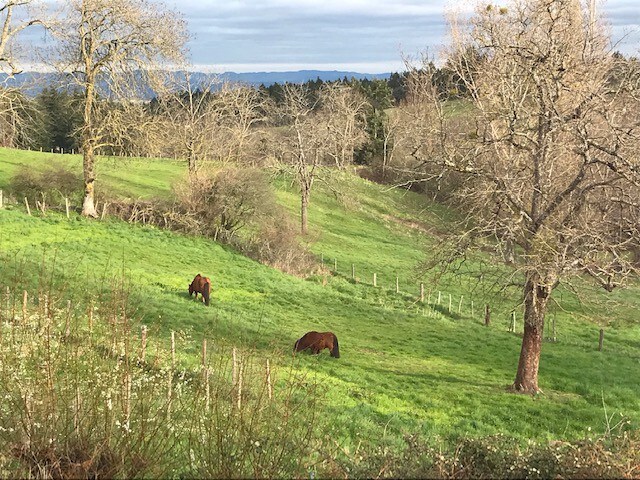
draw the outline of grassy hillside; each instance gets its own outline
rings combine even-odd
[[[639,428],[640,326],[635,317],[640,305],[637,287],[605,296],[584,286],[584,295],[597,300],[583,306],[569,290],[559,291],[550,315],[557,323],[558,343],[544,343],[540,371],[540,384],[545,393],[535,398],[507,394],[504,388],[514,380],[521,338],[507,331],[510,311],[518,306],[518,296],[484,297],[474,287],[479,281],[469,276],[446,277],[440,285],[426,284],[426,294],[433,304],[440,291],[441,305],[428,305],[417,302],[420,278],[416,269],[437,232],[445,228],[451,212],[414,194],[388,189],[342,173],[329,180],[333,188],[321,185],[313,192],[310,213],[312,251],[326,262],[325,274],[306,279],[292,277],[256,263],[215,242],[108,219],[103,222],[54,214],[27,216],[19,206],[0,211],[0,284],[13,283],[19,289],[35,290],[42,279],[41,261],[70,297],[86,299],[92,288],[109,288],[108,278],[125,275],[130,287],[131,302],[137,307],[137,320],[149,326],[154,340],[167,344],[171,329],[186,337],[183,362],[197,362],[200,340],[249,346],[265,352],[280,351],[286,360],[296,339],[308,330],[333,330],[340,340],[341,359],[330,358],[327,351],[319,356],[299,355],[299,369],[314,374],[327,394],[324,413],[334,437],[345,447],[355,448],[359,443],[400,442],[404,434],[417,433],[427,437],[455,438],[503,433],[522,439],[573,439],[606,429],[603,406],[630,421],[630,427]],[[169,196],[172,182],[181,177],[183,165],[164,160],[102,161],[98,179],[113,192],[132,197]],[[51,155],[0,149],[0,188],[6,188],[8,176],[23,162],[37,169],[51,160]],[[186,288],[196,272],[213,277],[212,305],[208,308],[188,297]],[[298,202],[296,188],[284,177],[274,180],[280,202],[296,215]],[[494,317],[489,328],[481,324],[481,306],[491,302]],[[605,350],[597,352],[598,330],[606,325]],[[79,157],[63,156],[67,164],[79,166]],[[350,281],[352,263],[360,282]],[[395,294],[396,275],[400,282],[401,294]],[[377,274],[378,288],[371,286],[373,273]],[[332,275],[335,258],[339,271]]]

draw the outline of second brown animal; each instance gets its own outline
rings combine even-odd
[[[313,354],[319,354],[321,350],[326,348],[330,350],[332,357],[338,358],[340,357],[338,340],[335,334],[331,332],[320,332],[312,331],[307,333],[297,340],[294,346],[294,353],[307,349],[310,349]]]

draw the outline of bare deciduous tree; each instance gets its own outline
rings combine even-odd
[[[194,175],[199,169],[202,160],[213,157],[215,145],[213,140],[219,120],[219,116],[212,99],[216,81],[208,80],[195,86],[191,73],[186,72],[184,76],[180,75],[167,91],[158,98],[154,113],[156,123],[161,126],[149,143],[154,144],[165,154],[187,160],[188,171],[190,175]]]
[[[246,161],[252,154],[254,143],[260,132],[256,125],[263,120],[266,109],[263,98],[254,88],[226,83],[221,84],[215,79],[209,78],[197,84],[192,80],[191,74],[187,73],[178,81],[173,83],[170,90],[158,99],[155,111],[157,122],[162,125],[162,134],[156,139],[158,145],[171,155],[187,159],[190,174],[194,174],[200,168],[202,160],[217,160],[223,163],[233,162],[250,163]]]
[[[128,117],[109,113],[114,102],[118,102],[120,108],[126,108],[128,102],[144,94],[148,87],[161,85],[159,81],[154,83],[154,74],[171,62],[177,63],[182,59],[185,37],[184,25],[180,16],[160,3],[143,0],[69,0],[65,21],[56,28],[54,33],[58,37],[60,47],[57,53],[57,64],[61,70],[72,77],[84,93],[83,127],[81,133],[85,195],[82,213],[87,216],[97,216],[94,199],[95,157],[97,149],[112,144],[114,132],[126,130],[108,121]]]
[[[318,177],[321,167],[329,161],[341,168],[352,162],[354,150],[366,142],[365,115],[366,99],[350,87],[342,85],[330,85],[322,88],[316,100],[304,86],[288,84],[283,88],[284,98],[278,111],[283,127],[283,143],[277,143],[276,148],[280,150],[280,156],[286,164],[293,166],[300,187],[301,199],[301,233],[306,234],[308,230],[308,209],[313,185]]]
[[[0,22],[2,26],[0,32],[0,71],[7,75],[7,79],[18,75],[22,71],[18,64],[20,59],[16,58],[14,49],[17,38],[24,30],[35,25],[46,25],[45,13],[37,2],[33,0],[9,0],[0,3]],[[2,145],[9,146],[16,146],[18,137],[25,137],[28,133],[28,119],[32,114],[24,95],[16,88],[4,85],[0,89],[0,132]]]
[[[316,104],[311,101],[307,88],[299,85],[288,84],[284,85],[284,97],[282,105],[278,112],[285,126],[286,131],[284,142],[278,146],[283,150],[281,154],[285,163],[292,165],[300,188],[301,200],[301,233],[306,234],[308,230],[308,209],[313,185],[316,179],[316,174],[322,163],[322,143],[320,139],[318,123],[313,111]]]
[[[328,83],[323,86],[319,94],[319,100],[322,106],[321,110],[326,128],[326,147],[327,155],[332,158],[338,168],[343,168],[347,165],[353,163],[354,151],[364,145],[367,141],[366,126],[366,112],[369,105],[368,100],[360,93],[349,86],[338,83]]]
[[[18,66],[12,49],[13,43],[17,36],[25,29],[34,25],[43,25],[46,23],[42,11],[36,13],[33,9],[37,6],[35,0],[9,0],[0,3],[0,22],[2,25],[2,29],[0,33],[0,69],[11,76],[20,73],[21,69]],[[21,20],[16,20],[16,12],[25,12],[20,16]]]
[[[475,240],[495,242],[501,258],[509,258],[515,267],[515,276],[523,279],[524,333],[513,391],[538,393],[538,371],[546,310],[554,288],[562,281],[577,275],[589,277],[609,291],[623,283],[634,267],[629,251],[639,242],[637,185],[640,181],[640,72],[636,64],[611,54],[608,37],[596,19],[579,0],[511,0],[504,8],[480,5],[467,24],[452,22],[453,43],[448,59],[470,93],[472,106],[462,116],[448,113],[424,69],[413,71],[412,81],[418,83],[433,106],[434,120],[423,136],[430,139],[414,152],[422,161],[463,176],[464,184],[459,192],[471,214],[455,244],[454,256],[464,252]],[[621,73],[613,83],[612,71]]]
[[[254,152],[257,139],[262,135],[258,126],[266,120],[265,113],[270,109],[265,98],[254,88],[243,85],[224,83],[214,97],[214,103],[215,109],[218,114],[219,123],[215,131],[214,145],[218,160],[225,162],[251,163],[250,158]]]

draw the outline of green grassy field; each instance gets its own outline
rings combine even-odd
[[[446,228],[452,212],[419,196],[373,184],[343,172],[329,179],[337,193],[320,183],[313,193],[310,214],[312,251],[325,261],[326,286],[319,274],[304,280],[270,269],[212,241],[112,220],[90,221],[74,215],[71,220],[57,214],[27,216],[18,205],[0,211],[0,282],[33,291],[40,280],[37,266],[44,260],[54,279],[71,298],[88,298],[87,285],[107,289],[106,279],[123,274],[132,286],[130,294],[138,322],[148,325],[155,341],[167,344],[171,329],[181,332],[181,361],[196,363],[201,339],[256,348],[263,352],[280,351],[286,360],[296,339],[308,330],[333,330],[340,340],[341,359],[335,360],[326,351],[319,356],[299,355],[299,368],[314,375],[326,392],[326,418],[331,418],[331,433],[347,448],[363,443],[400,442],[404,434],[417,433],[426,437],[450,439],[503,433],[521,440],[574,439],[606,430],[604,407],[630,421],[629,428],[640,427],[640,324],[637,320],[640,298],[638,287],[606,295],[584,286],[583,294],[592,301],[583,305],[569,290],[558,290],[549,316],[556,319],[558,342],[544,343],[540,371],[540,385],[545,393],[534,398],[507,393],[504,388],[514,380],[521,338],[507,331],[509,312],[519,304],[518,294],[484,297],[472,276],[448,276],[439,285],[425,284],[432,305],[441,291],[441,305],[433,307],[417,301],[421,278],[415,266],[426,257],[437,233]],[[98,189],[102,182],[111,192],[130,197],[168,197],[173,182],[182,177],[184,165],[165,160],[104,160],[99,167]],[[53,155],[0,149],[0,188],[7,188],[9,178],[21,162],[40,169]],[[207,308],[187,296],[187,286],[197,272],[213,278],[212,306]],[[274,179],[279,201],[295,216],[298,208],[298,195],[291,181],[281,176]],[[493,320],[489,328],[481,324],[481,305],[492,304]],[[605,351],[597,352],[598,330],[606,326]],[[80,157],[64,156],[64,163],[78,168]],[[34,272],[13,278],[26,265]],[[351,281],[352,263],[359,281]],[[372,286],[373,273],[377,274],[378,288]],[[395,294],[396,275],[402,292]],[[338,266],[338,274],[332,274],[335,258]],[[476,308],[471,316],[471,300]]]

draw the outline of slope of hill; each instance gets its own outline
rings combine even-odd
[[[606,428],[603,406],[624,416],[633,428],[639,427],[640,401],[637,372],[640,362],[640,328],[634,316],[640,306],[638,288],[618,291],[606,297],[585,287],[586,294],[600,301],[581,306],[568,290],[560,291],[550,317],[556,320],[558,342],[544,344],[539,382],[546,393],[534,398],[509,394],[504,389],[514,378],[520,346],[520,335],[507,332],[510,311],[518,308],[518,297],[483,296],[475,287],[478,280],[469,276],[446,277],[440,285],[425,285],[425,303],[418,301],[420,278],[415,266],[453,213],[414,194],[385,188],[345,173],[333,176],[333,189],[320,187],[314,194],[310,210],[312,250],[325,265],[324,273],[305,279],[289,276],[254,262],[213,241],[112,220],[94,221],[52,213],[27,216],[19,205],[0,210],[0,284],[14,283],[15,287],[33,291],[41,280],[38,266],[45,261],[49,273],[71,298],[86,298],[89,288],[110,288],[106,278],[125,276],[138,321],[151,327],[153,338],[165,344],[172,329],[193,340],[193,347],[184,351],[185,361],[196,363],[199,340],[251,346],[262,352],[280,351],[285,363],[296,339],[308,330],[335,331],[340,341],[341,357],[298,355],[298,368],[317,377],[327,394],[323,412],[333,421],[332,433],[347,449],[362,443],[401,442],[405,434],[416,433],[426,437],[454,438],[502,433],[521,439],[574,439]],[[102,161],[99,178],[110,190],[129,197],[170,195],[171,183],[182,176],[182,164],[162,160]],[[0,154],[0,189],[20,162],[37,169],[51,160],[52,155],[1,149]],[[197,272],[213,277],[212,306],[207,308],[187,296],[187,286]],[[296,188],[282,176],[274,182],[280,202],[295,215],[298,203]],[[480,309],[486,303],[491,303],[494,314],[491,327],[482,326]],[[597,351],[599,326],[607,326],[604,352]],[[77,168],[80,158],[64,156],[65,163]],[[359,282],[351,281],[352,264]],[[377,287],[372,286],[373,273],[377,274]],[[397,277],[401,292],[395,291]]]

